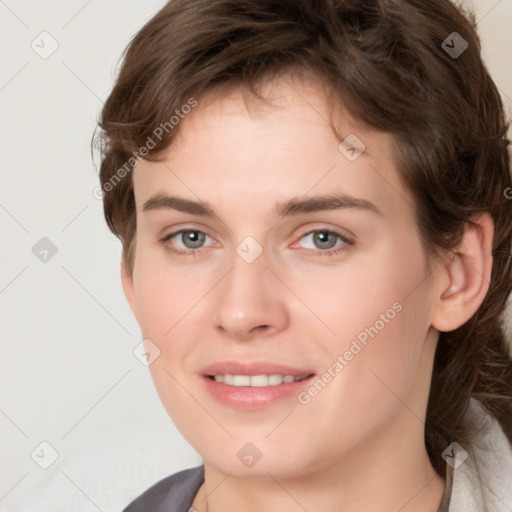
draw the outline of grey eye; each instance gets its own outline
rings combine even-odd
[[[184,246],[185,247],[191,249],[196,249],[202,247],[206,239],[206,235],[200,231],[184,230],[179,235]]]
[[[330,249],[335,247],[340,237],[338,234],[326,231],[316,231],[308,234],[303,237],[311,244],[313,242],[314,247],[309,246],[308,248]]]
[[[328,249],[332,248],[336,245],[337,241],[337,236],[332,233],[326,232],[318,232],[314,234],[314,242],[319,248],[324,249]]]

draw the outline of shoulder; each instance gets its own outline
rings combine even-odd
[[[174,474],[159,481],[148,489],[125,508],[123,512],[187,512],[199,488],[204,480],[204,466],[198,466],[198,467],[187,469]]]

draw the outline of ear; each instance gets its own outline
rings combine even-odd
[[[136,319],[138,319],[134,288],[134,284],[133,273],[126,265],[124,261],[121,264],[121,280],[123,289],[125,296],[134,315]]]
[[[436,288],[436,299],[433,310],[432,326],[442,332],[448,332],[456,329],[468,321],[478,309],[486,296],[489,286],[492,267],[492,244],[494,232],[494,223],[490,214],[484,213],[476,216],[471,219],[474,224],[466,224],[462,241],[458,248],[452,250],[448,259],[438,268],[439,272],[438,286]]]

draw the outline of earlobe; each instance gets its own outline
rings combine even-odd
[[[443,265],[439,267],[440,273],[438,296],[434,305],[432,321],[432,326],[442,332],[448,332],[456,329],[468,321],[478,309],[483,301],[488,291],[492,267],[492,243],[494,232],[494,224],[490,215],[485,213],[472,218],[473,223],[465,226],[463,238],[459,247],[452,251],[452,258]]]
[[[124,293],[127,300],[134,316],[137,318],[137,312],[135,296],[134,287],[133,272],[128,268],[123,261],[121,264],[121,280]]]

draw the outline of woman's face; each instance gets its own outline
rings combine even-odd
[[[123,285],[150,352],[161,352],[149,367],[161,400],[175,424],[208,464],[232,475],[281,478],[302,475],[363,457],[383,456],[423,444],[423,423],[437,335],[430,323],[433,290],[408,194],[399,181],[388,135],[362,129],[345,119],[339,133],[356,136],[366,147],[363,153],[336,139],[328,123],[329,108],[315,83],[280,81],[268,86],[267,94],[277,106],[247,110],[241,91],[202,99],[180,124],[179,132],[163,163],[139,162],[133,173],[138,221],[133,275],[123,274]]]

